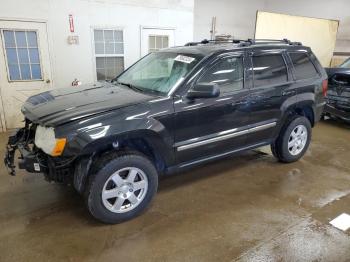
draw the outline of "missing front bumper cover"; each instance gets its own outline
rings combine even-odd
[[[14,176],[16,175],[15,156],[17,149],[20,153],[18,165],[19,169],[24,169],[29,172],[34,173],[38,173],[42,171],[40,165],[37,160],[36,155],[27,149],[25,144],[24,137],[26,137],[26,131],[24,127],[15,131],[9,138],[8,143],[6,147],[6,151],[4,161],[4,163],[7,168],[10,175]]]

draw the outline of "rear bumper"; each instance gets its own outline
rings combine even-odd
[[[327,104],[326,105],[324,111],[325,113],[330,115],[335,116],[347,122],[350,122],[350,112],[344,111],[336,108],[331,105]]]

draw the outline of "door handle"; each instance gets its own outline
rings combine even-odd
[[[230,105],[235,106],[246,105],[250,102],[247,100],[242,100],[240,101],[234,102]]]
[[[283,91],[282,94],[282,96],[291,96],[296,94],[296,90],[286,90],[288,91]]]

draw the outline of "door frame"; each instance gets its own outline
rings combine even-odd
[[[0,21],[5,22],[23,22],[43,24],[45,25],[45,32],[47,40],[48,59],[49,69],[47,69],[50,75],[51,80],[50,87],[52,89],[54,85],[53,77],[54,75],[54,70],[53,68],[51,47],[53,42],[51,38],[51,35],[49,29],[49,23],[47,19],[38,19],[11,17],[0,17]],[[0,122],[1,120],[0,132],[4,132],[8,131],[8,129],[6,125],[5,113],[4,112],[3,99],[1,83],[0,84]],[[0,48],[4,49],[4,40],[1,33],[0,34],[0,41],[1,46]],[[8,70],[7,66],[8,68],[6,57],[5,57],[4,58],[4,62],[6,66],[6,69]],[[8,77],[9,77],[8,73],[6,70],[6,78],[8,82],[11,82]],[[5,54],[5,50],[3,50],[3,56],[7,55]],[[40,56],[40,61],[42,58],[42,56]],[[45,81],[44,77],[42,81]]]
[[[141,25],[140,28],[140,42],[139,57],[142,58],[143,54],[142,55],[143,47],[143,30],[149,30],[147,29],[154,30],[166,30],[173,31],[174,37],[173,45],[174,44],[175,46],[176,40],[176,28],[174,27],[165,27],[153,26],[149,26]]]

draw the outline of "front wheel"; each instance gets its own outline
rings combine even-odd
[[[86,194],[87,206],[91,214],[97,219],[105,223],[113,224],[122,222],[133,218],[140,214],[150,203],[157,190],[158,182],[158,177],[156,169],[148,159],[139,155],[127,155],[119,156],[108,161],[101,161],[97,171],[90,179]]]
[[[281,132],[275,142],[271,145],[271,149],[273,154],[276,158],[282,162],[288,163],[297,161],[304,155],[308,148],[311,140],[311,132],[312,130],[310,122],[306,117],[300,116],[296,116],[282,128]]]

